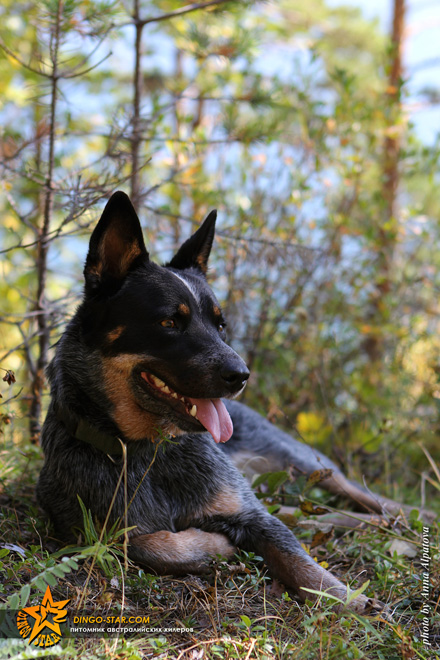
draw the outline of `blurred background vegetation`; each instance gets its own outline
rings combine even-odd
[[[439,438],[440,370],[439,341],[439,143],[426,144],[418,138],[407,112],[408,82],[401,58],[408,21],[404,0],[389,0],[392,22],[388,34],[354,7],[338,7],[323,0],[281,0],[271,3],[212,1],[188,4],[174,0],[126,1],[44,0],[32,3],[2,0],[0,33],[1,303],[1,368],[15,372],[16,384],[2,383],[1,429],[4,444],[12,440],[22,451],[37,440],[49,394],[43,375],[54,344],[81,297],[81,273],[89,236],[109,195],[118,188],[129,193],[139,213],[151,253],[164,262],[213,207],[219,210],[218,230],[209,276],[228,318],[230,343],[245,357],[253,372],[244,401],[331,456],[352,476],[367,475],[369,486],[379,482],[382,493],[416,502],[435,494],[423,448],[435,456]],[[431,102],[438,102],[438,90],[429,90]]]

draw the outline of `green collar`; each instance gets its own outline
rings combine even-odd
[[[58,419],[63,423],[70,435],[81,441],[89,444],[106,454],[111,455],[123,456],[123,447],[126,447],[127,455],[131,454],[132,445],[125,443],[117,437],[103,432],[83,418],[75,418],[66,408],[55,405],[55,412]]]

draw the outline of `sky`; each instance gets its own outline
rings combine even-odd
[[[440,0],[406,0],[407,12],[406,19],[407,31],[403,56],[406,74],[408,78],[408,110],[419,136],[425,143],[432,144],[440,130],[440,104],[432,107],[426,107],[420,95],[420,90],[426,86],[440,88]],[[378,18],[382,29],[388,33],[391,29],[393,0],[351,0],[344,2],[340,0],[327,0],[328,5],[336,7],[341,5],[356,6],[360,7],[364,15],[369,18]]]

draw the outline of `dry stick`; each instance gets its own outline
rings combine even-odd
[[[128,569],[128,504],[127,506],[128,498],[128,487],[127,464],[127,449],[125,444],[119,439],[120,443],[122,447],[123,456],[124,476],[124,502],[125,506],[124,515],[124,539],[123,543],[124,559],[124,568],[127,573]]]
[[[126,512],[128,512],[128,510],[131,506],[138,491],[144,480],[151,468],[155,461],[157,454],[159,448],[162,443],[162,441],[161,441],[156,444],[154,454],[152,459],[150,463],[139,482],[127,506]]]
[[[57,8],[56,22],[52,37],[53,43],[51,55],[52,63],[50,120],[48,169],[45,184],[45,192],[43,225],[39,233],[39,239],[37,249],[37,277],[38,283],[35,309],[42,313],[37,316],[37,322],[39,334],[38,347],[38,354],[35,375],[32,381],[30,415],[30,439],[36,441],[40,432],[41,401],[44,382],[44,373],[46,365],[50,340],[50,330],[48,322],[48,315],[45,302],[45,296],[47,281],[47,260],[49,245],[47,240],[53,211],[53,182],[56,120],[56,109],[58,86],[58,54],[60,42],[60,31],[63,6],[63,0],[59,0]]]
[[[245,660],[249,660],[251,656],[251,654],[256,644],[256,641],[258,641],[254,638],[252,638],[250,647],[245,659]]]
[[[439,483],[440,483],[440,470],[438,466],[436,464],[433,458],[422,442],[417,443],[424,453],[430,464]]]
[[[119,566],[121,576],[121,605],[120,615],[122,619],[125,608],[125,586],[124,573],[120,562],[117,556],[114,557]],[[113,653],[115,653],[119,642],[120,632],[117,632],[115,640],[113,647]]]

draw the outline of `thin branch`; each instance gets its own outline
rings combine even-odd
[[[226,231],[217,229],[215,234],[224,240],[245,243],[254,243],[280,249],[289,248],[295,248],[299,250],[309,251],[315,253],[320,254],[324,252],[324,248],[319,248],[289,241],[284,241],[284,242],[247,236],[229,234],[227,229]],[[169,217],[174,219],[186,221],[194,225],[199,225],[198,221],[191,217],[172,213],[150,205],[144,205],[144,208],[156,215]]]
[[[84,69],[76,73],[66,74],[64,74],[60,77],[67,80],[68,79],[72,79],[83,76],[91,71],[92,71],[102,64],[105,61],[112,55],[112,51],[109,51],[104,57],[95,64],[86,69]],[[76,66],[75,69],[77,68]]]
[[[9,402],[18,398],[23,390],[23,386],[18,392],[7,399],[1,401],[0,404],[1,405],[5,405],[9,403]]]
[[[24,350],[26,357],[26,363],[32,377],[33,379],[35,376],[35,363],[33,359],[30,347],[28,338],[25,334],[22,327],[22,322],[16,324],[19,331],[23,339],[22,346]]]
[[[157,16],[139,20],[142,26],[152,23],[158,22],[170,19],[196,11],[211,7],[217,6],[228,3],[231,3],[231,0],[209,0],[211,1],[200,3],[194,3],[173,11]],[[132,23],[125,23],[118,27],[123,27]]]
[[[72,74],[86,64],[94,54],[99,48],[107,37],[108,35],[114,27],[113,23],[103,34],[101,38],[98,41],[95,47],[76,65],[70,69],[70,74]],[[75,77],[70,75],[67,77]],[[83,74],[78,74],[81,75]]]
[[[36,229],[34,225],[28,220],[26,216],[21,214],[9,190],[7,190],[4,179],[0,184],[3,190],[3,192],[10,206],[16,215],[20,222],[36,234]]]
[[[58,84],[58,60],[61,37],[61,27],[63,7],[63,0],[58,0],[54,29],[51,36],[50,52],[52,61],[51,90],[48,166],[45,184],[45,192],[43,222],[39,236],[38,250],[36,259],[38,283],[36,301],[36,310],[45,312],[37,317],[38,333],[38,355],[32,385],[32,390],[30,413],[30,429],[31,439],[36,440],[40,432],[41,400],[44,384],[44,372],[47,364],[50,339],[50,330],[45,298],[47,285],[47,262],[49,246],[48,238],[53,212],[53,201],[54,193],[53,178],[55,162],[56,119]]]
[[[52,75],[41,70],[35,69],[31,66],[22,61],[15,53],[6,46],[2,40],[0,40],[0,48],[8,55],[20,64],[24,68],[37,75],[42,76],[48,79],[52,79]]]
[[[139,0],[134,0],[135,43],[135,63],[133,75],[133,113],[131,143],[131,195],[132,201],[136,208],[139,203],[140,184],[139,177],[139,158],[141,142],[140,107],[142,91],[142,76],[141,65],[142,43],[142,33],[144,24],[140,21],[139,14],[140,9]]]
[[[111,51],[95,64],[76,73],[74,72],[86,63],[98,49],[105,39],[107,35],[114,27],[113,24],[106,32],[89,54],[78,64],[71,68],[64,71],[59,71],[59,67],[57,67],[57,71],[47,72],[41,69],[36,69],[29,64],[27,64],[17,55],[0,39],[0,47],[6,54],[12,58],[24,68],[34,74],[40,76],[44,77],[49,80],[53,80],[55,75],[56,79],[72,79],[83,76],[98,67],[112,55],[112,51]]]

